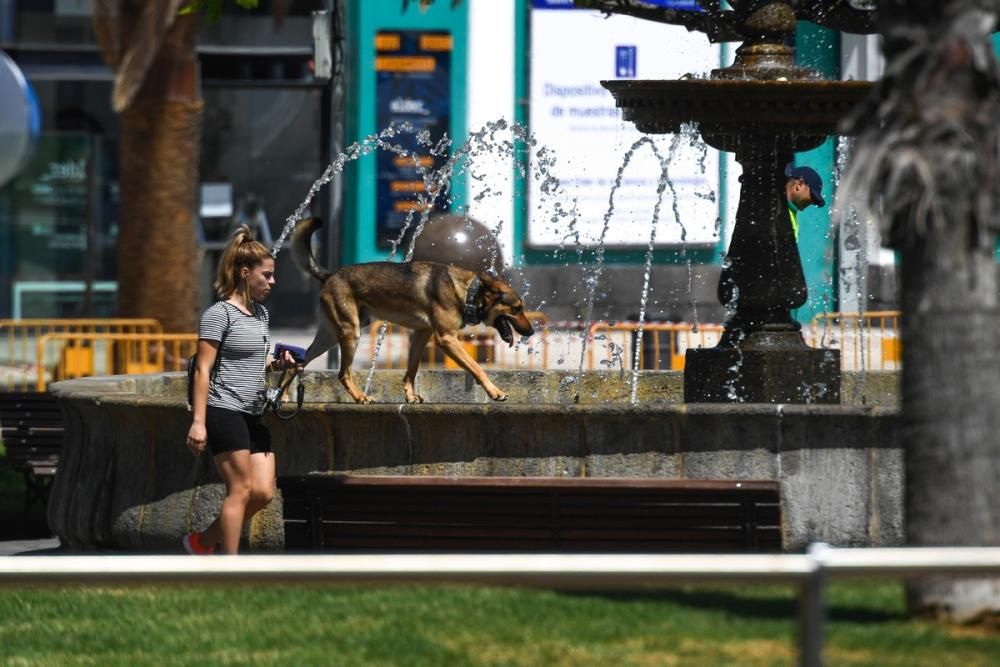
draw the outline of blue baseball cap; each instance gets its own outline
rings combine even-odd
[[[785,169],[785,177],[792,178],[802,179],[809,187],[812,203],[819,207],[825,206],[825,201],[822,195],[822,181],[818,173],[810,167],[804,166],[796,167],[789,163]]]

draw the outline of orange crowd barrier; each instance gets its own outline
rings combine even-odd
[[[869,311],[865,312],[839,312],[823,313],[815,316],[812,323],[812,342],[814,346],[841,350],[841,366],[846,370],[897,370],[900,366],[901,360],[900,311]]]
[[[36,345],[36,391],[44,391],[50,379],[58,380],[97,375],[134,374],[186,370],[188,358],[197,350],[197,334],[180,334],[70,333],[46,333],[38,338]],[[56,358],[48,356],[49,351],[54,347],[59,351]]]
[[[36,370],[38,366],[37,342],[42,335],[63,333],[70,334],[153,334],[162,333],[162,326],[158,320],[149,318],[86,318],[74,319],[54,318],[50,319],[0,319],[0,390],[15,391],[31,391],[36,384]],[[69,364],[85,367],[92,363],[92,351],[81,348],[69,353]],[[45,353],[51,358],[62,352],[58,347],[59,341],[52,341]]]
[[[669,370],[684,370],[686,349],[712,347],[718,342],[724,327],[718,324],[643,322],[641,326],[643,341],[639,347],[637,364],[633,365],[632,358],[635,354],[635,339],[640,329],[640,323],[636,321],[616,322],[618,323],[596,322],[589,328],[588,365],[591,369],[617,366],[619,357],[621,366],[631,368]],[[602,340],[606,340],[612,344],[598,345]]]
[[[535,328],[540,341],[541,358],[530,354],[517,343],[510,351],[494,329],[481,325],[466,327],[459,333],[459,337],[467,352],[479,363],[484,366],[510,368],[544,368],[547,362],[545,341],[548,321],[542,312],[526,312],[526,316]],[[369,328],[369,341],[372,350],[377,346],[381,329],[385,325],[378,356],[379,368],[405,368],[409,349],[409,329],[379,320],[372,322]],[[458,365],[448,357],[435,345],[432,337],[425,348],[421,364],[422,368],[444,367],[450,369],[459,369]]]

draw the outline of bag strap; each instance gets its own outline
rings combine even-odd
[[[194,400],[193,396],[194,390],[193,384],[194,380],[194,371],[197,364],[197,350],[188,360],[187,382],[188,396],[188,410],[192,409]],[[226,313],[227,323],[221,335],[219,343],[219,348],[210,373],[210,380],[217,373],[221,360],[222,348],[227,334],[231,326],[231,319],[228,309],[224,304],[223,308]]]
[[[221,357],[225,339],[232,325],[232,322],[228,306],[226,308],[227,302],[223,301],[224,306],[224,310],[226,313],[227,324],[222,333],[220,340],[218,352],[211,372],[213,375],[216,373],[221,362]]]

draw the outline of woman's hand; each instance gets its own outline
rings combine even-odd
[[[296,360],[288,350],[283,350],[280,358],[274,360],[271,365],[271,370],[276,371],[283,371],[287,369],[294,368],[297,366]]]
[[[189,430],[186,443],[191,452],[196,456],[200,455],[205,450],[207,439],[207,433],[204,424],[193,422]]]

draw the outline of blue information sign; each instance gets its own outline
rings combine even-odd
[[[376,36],[376,85],[377,127],[381,129],[393,123],[408,122],[419,132],[426,131],[434,145],[448,132],[451,113],[451,63],[452,37],[448,31],[400,31],[379,31]],[[447,155],[432,155],[430,147],[419,145],[415,135],[405,134],[394,137],[396,142],[417,156],[416,160],[408,160],[388,151],[379,151],[377,159],[376,232],[378,245],[384,248],[397,238],[407,218],[420,212],[419,198],[426,192],[418,164],[425,169],[437,169],[446,161]],[[449,211],[449,203],[440,196],[433,206],[436,211]]]
[[[616,47],[616,53],[615,74],[617,78],[635,78],[637,71],[636,67],[637,63],[637,47],[630,45],[624,46],[620,45]]]

